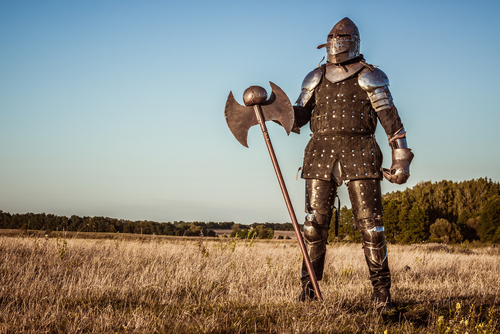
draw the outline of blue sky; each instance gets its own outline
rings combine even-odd
[[[304,76],[317,66],[326,51],[317,49],[337,21],[347,16],[357,24],[361,35],[361,51],[368,62],[379,66],[389,77],[393,96],[406,129],[408,142],[415,154],[409,182],[404,187],[383,182],[383,192],[402,190],[421,181],[463,181],[484,176],[500,182],[500,111],[494,102],[499,90],[500,28],[500,3],[496,1],[412,1],[260,1],[246,2],[226,1],[142,2],[120,1],[1,1],[0,9],[0,209],[11,213],[42,212],[61,215],[104,216],[134,220],[185,221],[285,222],[290,221],[259,127],[250,129],[248,150],[237,142],[228,129],[223,116],[224,105],[230,90],[241,104],[243,91],[250,85],[261,85],[270,92],[269,81],[277,83],[294,103]],[[294,180],[310,135],[308,130],[287,137],[285,131],[275,124],[268,124],[270,135],[299,220],[303,218],[304,180]],[[384,131],[379,125],[376,135],[385,157],[384,167],[390,167],[390,153]],[[346,187],[338,189],[343,203],[349,206]]]

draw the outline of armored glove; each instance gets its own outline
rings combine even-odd
[[[383,174],[386,179],[392,183],[400,184],[404,184],[408,179],[410,175],[409,171],[409,167],[414,155],[411,151],[411,149],[405,148],[396,148],[392,150],[392,165],[390,169],[383,168]]]

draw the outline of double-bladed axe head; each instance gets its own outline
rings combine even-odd
[[[250,127],[258,124],[258,122],[254,108],[254,104],[260,106],[265,121],[273,120],[282,125],[288,134],[290,133],[294,124],[294,111],[289,99],[280,87],[271,82],[272,94],[266,102],[267,94],[264,88],[257,86],[250,86],[244,93],[244,102],[246,106],[239,105],[230,91],[225,107],[224,115],[229,128],[235,137],[243,146],[248,147],[247,141],[247,137]]]

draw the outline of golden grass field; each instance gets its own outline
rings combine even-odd
[[[434,244],[406,246],[391,245],[389,252],[393,281],[392,293],[396,310],[387,314],[379,314],[370,306],[371,287],[360,244],[333,244],[328,246],[324,281],[319,282],[325,302],[295,302],[300,291],[299,276],[301,257],[296,241],[270,241],[266,242],[224,239],[219,240],[170,238],[116,239],[82,239],[60,235],[55,238],[28,236],[0,236],[0,333],[500,333],[500,249],[493,247],[472,248],[468,245],[448,246]]]

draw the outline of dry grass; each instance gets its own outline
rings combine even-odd
[[[300,291],[298,278],[301,258],[296,242],[271,242],[193,241],[169,239],[128,240],[16,237],[2,236],[0,242],[0,333],[51,333],[56,332],[79,333],[194,333],[205,332],[228,333],[254,332],[263,333],[308,333],[313,332],[336,333],[407,333],[420,332],[443,333],[500,333],[500,251],[496,248],[449,248],[438,245],[390,247],[390,260],[394,283],[392,291],[397,310],[388,314],[379,314],[370,307],[369,298],[372,291],[360,244],[336,244],[328,247],[325,279],[320,284],[325,301],[300,303],[295,301]]]

